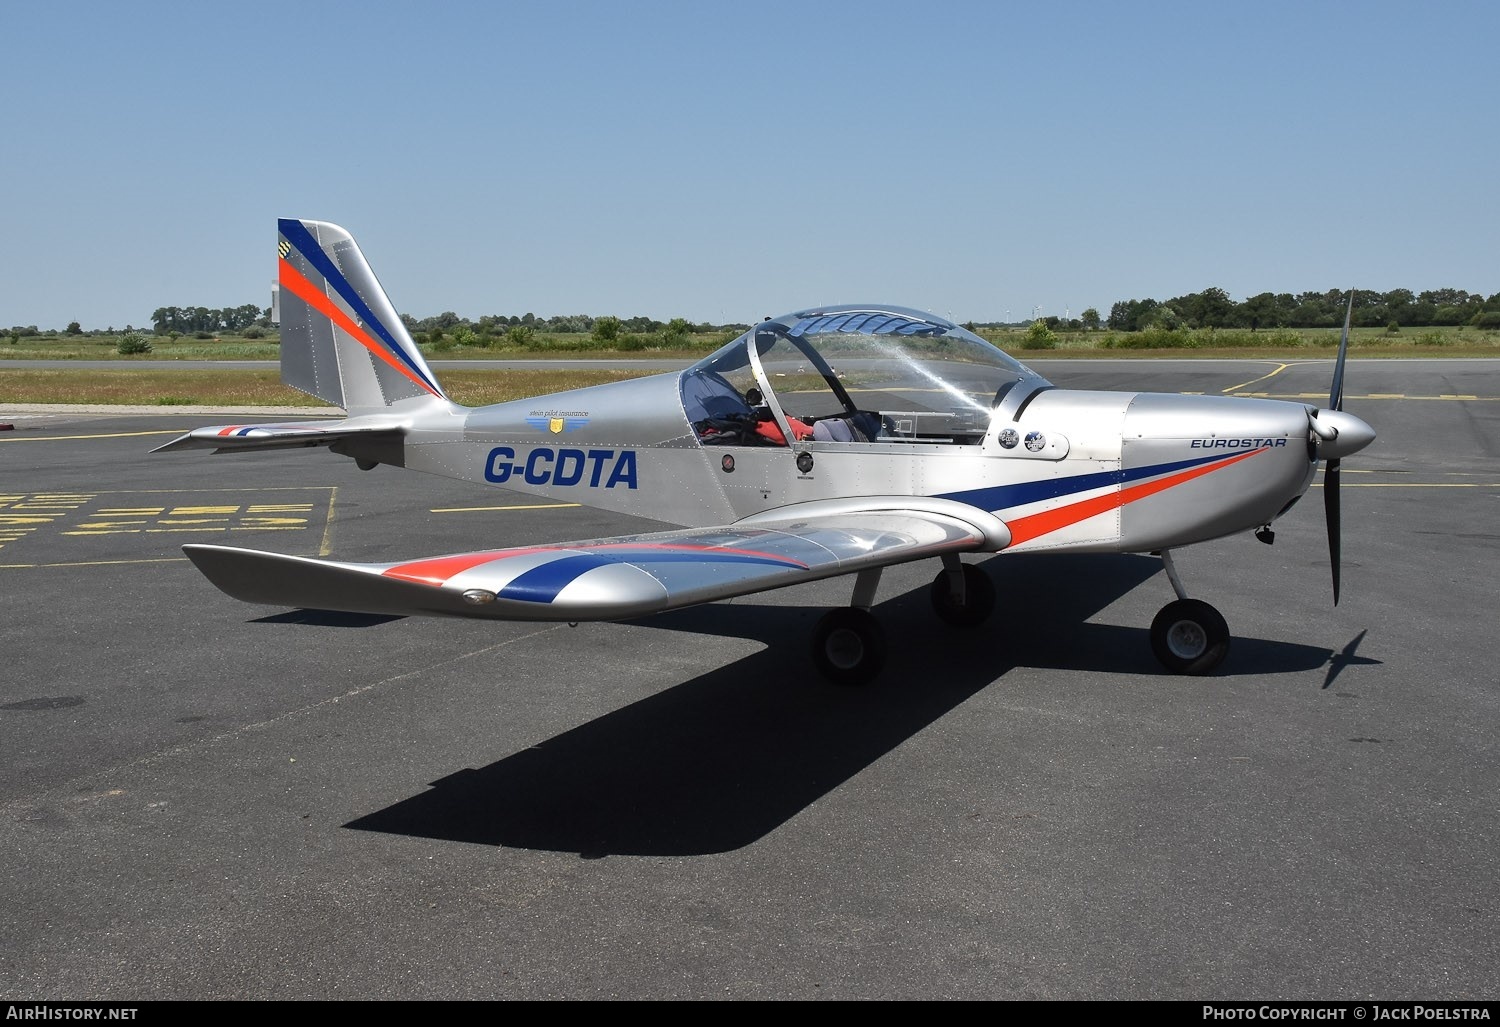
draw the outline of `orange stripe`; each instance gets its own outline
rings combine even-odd
[[[430,394],[437,395],[433,388],[416,376],[391,354],[387,348],[372,338],[355,322],[333,303],[329,297],[285,259],[281,258],[279,262],[281,285],[322,313],[363,345],[372,353]]]
[[[1018,518],[1007,523],[1012,535],[1011,546],[1015,546],[1046,534],[1072,525],[1228,466],[1265,451],[1264,448],[1243,453],[1218,463],[1192,469],[1167,477],[1054,509]]]
[[[441,586],[457,574],[482,564],[509,557],[543,551],[556,551],[537,548],[516,549],[471,553],[416,561],[387,568],[382,575],[422,584]]]

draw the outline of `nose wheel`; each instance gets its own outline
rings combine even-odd
[[[1150,635],[1152,649],[1158,660],[1167,669],[1177,674],[1204,675],[1212,672],[1229,653],[1230,633],[1226,622],[1217,609],[1205,602],[1187,597],[1169,551],[1162,551],[1161,555],[1166,573],[1178,598],[1161,609],[1153,620]]]
[[[1227,624],[1221,614],[1208,603],[1192,599],[1179,599],[1166,605],[1154,618],[1150,633],[1152,649],[1161,664],[1175,674],[1204,675],[1210,673],[1223,661],[1229,650],[1230,636]]]

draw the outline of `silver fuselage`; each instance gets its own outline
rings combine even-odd
[[[408,423],[402,463],[408,468],[495,485],[539,497],[644,516],[686,526],[723,524],[793,504],[846,497],[902,496],[947,498],[996,514],[1013,528],[1012,550],[1143,552],[1191,544],[1268,524],[1307,490],[1319,455],[1309,440],[1309,408],[1301,404],[1240,398],[1036,388],[1018,411],[995,410],[982,437],[961,444],[915,440],[807,441],[784,445],[702,445],[685,416],[676,373],[475,409],[425,410]],[[796,395],[781,395],[781,404],[794,408]]]

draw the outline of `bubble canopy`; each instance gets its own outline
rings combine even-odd
[[[880,416],[880,440],[917,439],[976,443],[987,429],[995,409],[1050,385],[1045,379],[971,332],[931,314],[895,306],[850,306],[808,309],[761,322],[686,371],[680,376],[684,407],[691,424],[707,419],[742,416],[760,404],[805,423],[866,413]]]

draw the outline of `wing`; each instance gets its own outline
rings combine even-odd
[[[397,563],[373,564],[337,562],[207,545],[184,546],[190,559],[216,586],[233,597],[252,603],[368,613],[440,615],[518,620],[569,621],[624,619],[947,553],[1002,549],[1009,538],[1003,524],[989,514],[950,501],[903,498],[807,504],[750,518],[724,527],[689,529],[560,544],[471,552]]]
[[[197,428],[153,450],[159,452],[186,449],[211,449],[216,453],[319,446],[329,446],[341,442],[371,443],[400,440],[404,429],[395,423],[375,418],[360,418],[335,421],[331,420],[245,425],[220,425]]]

